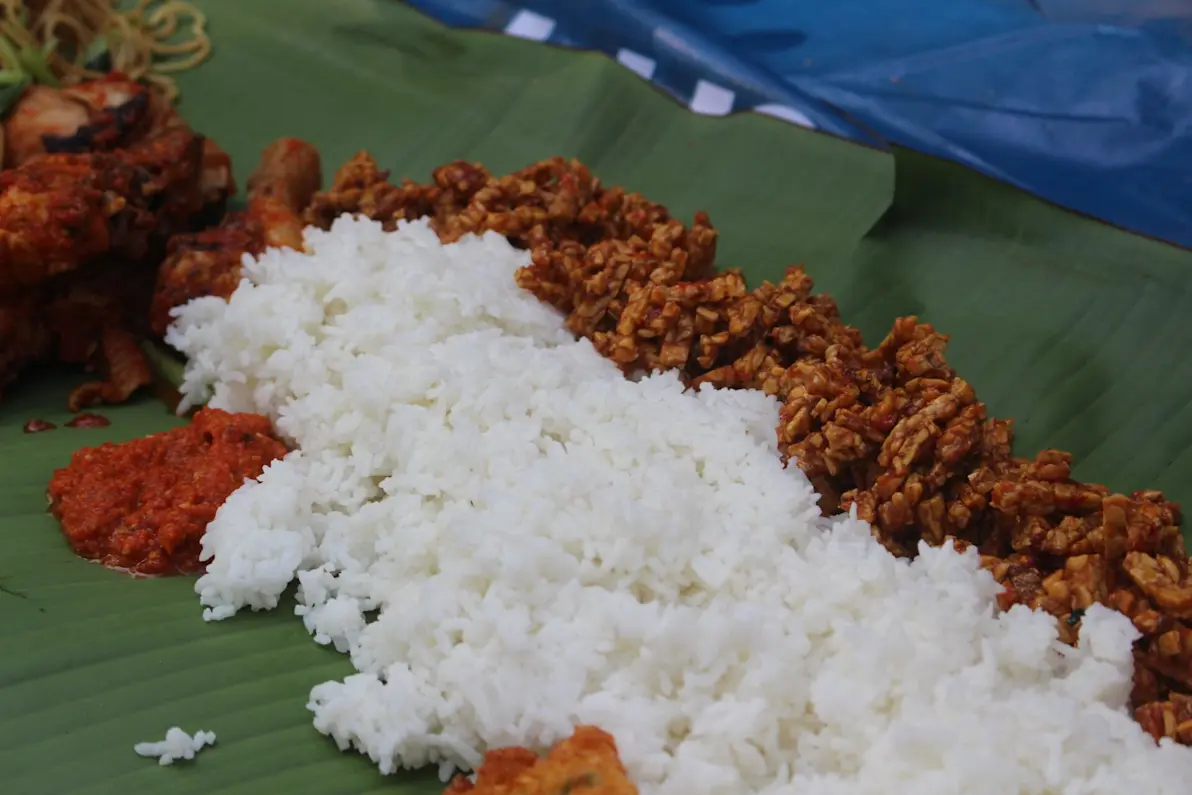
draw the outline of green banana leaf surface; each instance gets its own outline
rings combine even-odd
[[[425,180],[434,166],[461,157],[503,172],[555,154],[581,158],[605,181],[643,192],[685,218],[703,208],[721,230],[720,265],[742,268],[752,283],[779,276],[787,264],[804,263],[821,288],[837,297],[844,315],[875,343],[898,315],[918,314],[952,335],[950,359],[998,416],[1015,417],[1021,453],[1053,445],[1076,453],[1078,475],[1124,491],[1158,487],[1179,501],[1192,498],[1192,323],[1192,254],[1087,221],[952,165],[907,152],[880,153],[755,115],[713,119],[693,115],[602,55],[570,52],[484,33],[451,31],[392,0],[207,0],[202,3],[216,47],[211,62],[181,79],[184,116],[232,153],[241,181],[265,144],[282,135],[300,136],[321,147],[326,175],[358,150],[367,149],[396,175]],[[305,704],[311,686],[352,672],[346,658],[314,644],[288,606],[215,624],[203,623],[191,579],[134,580],[73,557],[45,509],[45,484],[77,448],[164,430],[181,422],[150,395],[105,412],[110,428],[64,429],[66,394],[81,374],[51,369],[20,380],[0,401],[0,791],[10,795],[162,793],[330,795],[441,792],[433,770],[382,778],[365,757],[339,750],[313,729]],[[172,725],[216,731],[219,743],[192,762],[162,768],[133,754],[134,742],[160,739]],[[33,416],[60,424],[52,433],[23,434],[22,425]]]

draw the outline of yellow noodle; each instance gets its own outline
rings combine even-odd
[[[177,87],[170,75],[196,67],[210,56],[211,48],[204,14],[185,0],[138,0],[131,8],[121,9],[114,0],[0,0],[0,33],[17,49],[42,49],[48,40],[58,42],[55,51],[49,59],[49,68],[62,83],[68,85],[102,75],[86,67],[86,54],[93,43],[100,39],[106,43],[113,70],[157,86],[171,98],[177,95]],[[5,69],[19,69],[19,64],[8,63],[0,54],[0,65]]]

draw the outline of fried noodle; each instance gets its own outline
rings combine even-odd
[[[49,43],[55,44],[48,59],[51,70],[66,85],[102,76],[105,72],[91,68],[95,43],[103,41],[110,57],[110,69],[124,73],[131,79],[145,81],[159,88],[173,101],[179,92],[172,75],[193,68],[203,62],[211,53],[211,42],[206,30],[206,16],[192,4],[183,0],[139,0],[124,10],[111,0],[0,0],[0,33],[18,48],[41,50]],[[18,64],[3,63],[5,69],[19,68]]]

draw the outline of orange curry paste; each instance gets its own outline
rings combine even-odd
[[[48,489],[50,507],[70,545],[79,556],[97,561],[110,568],[148,576],[199,572],[205,567],[199,560],[202,535],[224,500],[247,480],[259,476],[267,464],[287,454],[286,446],[274,436],[269,419],[255,414],[234,414],[215,409],[203,409],[184,427],[119,444],[110,443],[77,451],[68,466],[55,472]]]

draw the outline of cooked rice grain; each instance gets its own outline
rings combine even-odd
[[[193,760],[205,746],[216,744],[216,736],[215,732],[199,730],[193,736],[176,726],[170,728],[162,741],[136,743],[133,751],[140,756],[156,758],[161,766],[167,766],[182,760]]]

